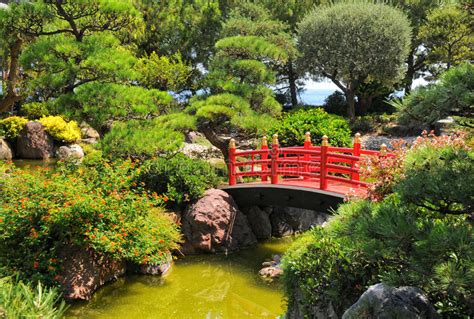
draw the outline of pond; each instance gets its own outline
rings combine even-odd
[[[66,318],[112,318],[116,319],[125,318],[129,319],[138,318],[177,318],[204,318],[208,319],[227,318],[276,318],[286,311],[281,282],[269,282],[261,278],[258,274],[262,262],[270,258],[275,254],[282,254],[291,243],[293,238],[271,240],[264,242],[253,248],[228,255],[210,255],[188,256],[178,259],[173,266],[170,272],[164,277],[147,276],[126,276],[98,291],[91,301],[73,304],[68,312]]]

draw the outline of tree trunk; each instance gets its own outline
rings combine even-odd
[[[288,77],[290,93],[292,108],[296,108],[298,104],[297,96],[297,92],[296,81],[297,80],[296,75],[293,68],[293,62],[289,59],[288,66]]]
[[[348,105],[347,112],[347,116],[349,117],[350,121],[354,121],[355,119],[355,91],[353,85],[353,83],[349,83],[347,89],[346,93],[347,105]]]
[[[412,84],[413,82],[413,78],[415,74],[414,57],[414,50],[412,50],[409,54],[409,55],[406,61],[407,65],[407,71],[405,75],[404,92],[405,96],[409,94],[411,91]]]
[[[200,124],[200,130],[211,144],[219,149],[223,155],[223,156],[226,163],[227,165],[229,158],[228,148],[229,140],[224,139],[218,136],[216,132],[213,127],[212,123],[208,122],[202,124],[201,126]]]
[[[19,59],[22,42],[19,38],[10,45],[10,62],[7,79],[6,94],[0,102],[0,112],[5,112],[12,108],[15,103],[21,99],[21,97],[17,95],[16,90],[19,74]]]

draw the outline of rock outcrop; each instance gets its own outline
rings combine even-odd
[[[8,141],[5,140],[0,138],[0,160],[12,160],[13,158],[13,151]]]
[[[67,145],[59,147],[56,153],[57,158],[61,160],[77,159],[78,160],[82,159],[84,156],[84,152],[81,146],[77,144],[73,144],[71,145]]]
[[[375,318],[384,319],[395,318],[418,319],[425,319],[440,318],[425,295],[424,296],[420,290],[414,287],[404,287],[394,288],[384,284],[380,283],[368,288],[362,295],[356,303],[346,310],[341,319],[368,319]]]
[[[274,207],[270,215],[270,219],[272,227],[272,235],[278,237],[291,235],[297,232],[305,231],[316,225],[320,225],[324,223],[330,215],[311,210],[288,207]]]
[[[257,240],[251,229],[246,216],[240,211],[230,195],[221,190],[211,189],[205,192],[203,197],[194,203],[187,207],[182,216],[182,231],[184,235],[185,243],[182,249],[183,253],[191,254],[201,252],[218,252],[233,251],[256,244]]]
[[[257,239],[267,239],[271,238],[272,232],[272,225],[270,221],[269,214],[272,212],[267,210],[266,211],[261,209],[257,206],[253,206],[246,210],[247,218],[249,222],[251,228]]]
[[[82,122],[80,125],[81,134],[83,143],[92,144],[96,143],[100,139],[100,135],[97,130],[96,130],[86,123]]]
[[[91,250],[85,250],[78,247],[67,247],[62,251],[61,258],[63,260],[61,277],[62,277],[61,285],[63,292],[63,296],[68,299],[73,299],[90,300],[94,292],[106,283],[111,281],[125,274],[126,268],[126,264],[124,261],[114,260],[106,256],[97,254]]]
[[[17,139],[16,146],[16,154],[18,158],[29,159],[48,159],[54,157],[54,142],[52,137],[48,134],[46,132],[44,128],[40,123],[36,122],[28,122],[23,129],[20,135]]]

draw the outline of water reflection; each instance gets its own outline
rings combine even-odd
[[[275,318],[284,312],[281,284],[277,283],[269,283],[258,277],[259,264],[274,254],[283,252],[290,243],[289,239],[266,242],[255,248],[227,256],[223,255],[189,256],[177,261],[169,274],[165,278],[150,276],[131,276],[123,278],[99,291],[90,302],[74,305],[68,313],[68,318],[207,318],[211,319],[228,318]]]

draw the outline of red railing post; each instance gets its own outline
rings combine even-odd
[[[264,150],[268,150],[268,145],[267,138],[265,135],[262,139],[261,149]],[[269,153],[265,152],[263,154],[262,152],[261,159],[264,160],[268,160],[268,154]],[[261,166],[261,170],[264,171],[268,170],[268,164],[264,163]],[[261,176],[261,180],[262,182],[266,182],[268,180],[268,176],[263,174]]]
[[[278,135],[274,133],[272,141],[271,160],[271,183],[274,184],[278,184],[278,173],[277,175],[278,165],[279,150]]]
[[[353,156],[358,156],[358,158],[361,154],[361,141],[360,137],[361,137],[360,133],[356,133],[354,138],[353,145]],[[360,181],[360,177],[359,173],[352,172],[351,175],[351,180]],[[356,170],[359,166],[359,160],[353,160],[351,164],[351,168]]]
[[[310,132],[306,132],[305,134],[304,147],[305,150],[309,150],[311,147],[311,137]],[[305,163],[303,166],[303,170],[305,173],[309,173],[310,172],[310,168],[308,163]],[[310,160],[310,155],[306,153],[303,158],[305,162],[309,162]],[[310,178],[310,176],[306,176],[306,174],[303,179],[305,180],[309,180]]]
[[[229,161],[228,165],[229,185],[235,185],[236,183],[235,167],[236,159],[236,146],[235,141],[236,140],[232,139],[229,142]]]
[[[379,156],[381,157],[385,157],[387,154],[387,146],[386,144],[382,144],[380,147]]]
[[[320,189],[324,190],[327,189],[327,168],[326,170],[328,148],[329,146],[328,142],[328,138],[325,134],[322,138],[321,154],[320,171]]]

